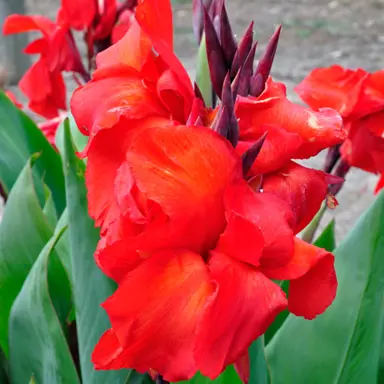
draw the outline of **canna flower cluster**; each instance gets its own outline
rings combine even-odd
[[[377,193],[384,185],[384,69],[371,74],[361,69],[354,70],[346,69],[336,65],[326,68],[319,68],[314,70],[296,87],[296,91],[305,103],[315,110],[320,108],[329,107],[338,111],[343,118],[345,126],[348,131],[348,136],[342,145],[331,150],[325,169],[329,173],[339,158],[343,158],[335,172],[344,176],[350,167],[356,167],[371,173],[382,174],[376,188]]]
[[[9,16],[5,21],[3,28],[4,35],[34,31],[41,33],[41,37],[34,40],[24,49],[25,53],[31,55],[39,55],[38,59],[23,76],[19,83],[19,88],[28,99],[28,109],[48,120],[38,125],[53,146],[57,127],[67,114],[67,90],[62,72],[70,72],[77,83],[81,85],[80,77],[86,84],[90,79],[89,69],[92,70],[94,50],[101,51],[120,39],[128,29],[133,15],[132,10],[137,3],[131,0],[120,3],[115,0],[105,0],[101,1],[93,0],[84,1],[62,0],[55,23],[44,16],[36,15],[30,16],[14,14]],[[77,45],[73,36],[72,30],[83,31],[88,51],[88,69],[84,67]],[[22,106],[12,94],[8,93],[12,101],[21,109]]]
[[[327,195],[329,184],[340,183],[340,178],[296,164],[293,160],[309,157],[328,147],[340,144],[347,138],[341,117],[336,111],[326,108],[315,112],[290,102],[286,97],[285,86],[269,77],[279,31],[273,37],[254,71],[255,46],[251,30],[237,43],[232,36],[232,54],[223,62],[216,59],[223,54],[223,35],[218,35],[207,10],[204,16],[204,25],[213,86],[222,102],[214,109],[207,109],[197,86],[192,85],[187,73],[173,51],[172,13],[170,0],[139,0],[128,32],[118,42],[96,57],[97,68],[90,82],[76,90],[71,100],[71,110],[79,128],[90,140],[81,156],[87,157],[86,181],[90,214],[100,228],[101,237],[95,255],[98,266],[119,285],[116,292],[102,304],[112,324],[96,345],[92,358],[96,369],[134,368],[140,372],[155,370],[167,381],[188,380],[198,371],[211,378],[217,377],[227,365],[246,360],[249,345],[265,332],[278,313],[288,308],[293,314],[311,319],[325,311],[335,298],[337,285],[333,254],[298,239],[295,235],[309,223]],[[219,18],[228,27],[225,6],[221,3]],[[288,296],[281,288],[278,281],[290,280]]]

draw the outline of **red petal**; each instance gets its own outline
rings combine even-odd
[[[55,141],[57,129],[58,127],[63,121],[67,116],[66,115],[59,116],[57,117],[38,124],[39,129],[43,132],[48,141],[52,146],[56,148],[55,145]]]
[[[329,180],[327,180],[327,176],[324,172],[304,167],[293,162],[290,162],[276,172],[264,176],[263,185],[263,191],[277,196],[289,204],[295,215],[296,223],[294,227],[294,232],[297,233],[307,226],[318,211],[327,194]]]
[[[61,4],[63,10],[63,14],[72,28],[79,30],[83,30],[89,28],[97,14],[97,2],[93,0],[84,0],[80,1],[76,0],[62,0]]]
[[[186,123],[192,107],[192,103],[193,99],[188,91],[175,74],[171,70],[166,70],[159,79],[157,83],[157,91],[159,96],[163,103],[167,108],[174,119],[182,123]]]
[[[343,158],[351,165],[372,173],[384,173],[384,112],[379,112],[352,122],[350,125],[349,137],[343,144],[340,150]]]
[[[190,219],[189,228],[193,228],[193,234],[187,231],[185,235],[194,246],[195,251],[205,250],[214,246],[225,225],[223,198],[225,189],[232,181],[241,177],[241,164],[229,142],[209,129],[201,127],[171,126],[154,129],[149,129],[142,132],[131,146],[127,155],[127,159],[138,188],[150,200],[156,202],[171,219],[185,221]]]
[[[17,108],[21,109],[23,108],[23,104],[20,103],[17,99],[15,95],[10,91],[6,91],[5,94],[15,105]]]
[[[121,119],[119,123],[114,127],[110,129],[100,131],[94,138],[88,149],[88,158],[86,174],[86,181],[88,192],[88,205],[90,216],[96,220],[96,226],[101,226],[103,231],[110,223],[118,218],[121,212],[116,200],[115,189],[115,182],[119,168],[125,161],[126,152],[134,137],[142,130],[148,127],[168,124],[168,120],[159,118],[147,119],[133,120]]]
[[[337,288],[337,281],[334,266],[334,257],[331,253],[307,243],[295,237],[295,249],[294,256],[290,262],[284,267],[275,269],[270,268],[266,268],[262,270],[267,276],[273,279],[284,280],[291,280],[289,288],[288,303],[290,311],[296,315],[311,319],[324,312],[327,307],[332,303],[335,297]]]
[[[135,19],[128,31],[122,39],[104,51],[98,54],[96,60],[98,68],[101,68],[120,64],[131,67],[139,71],[141,70],[151,51],[152,47],[152,43],[142,31]]]
[[[260,229],[264,240],[264,249],[260,261],[262,265],[279,267],[286,264],[292,258],[293,250],[293,233],[291,228],[293,224],[293,215],[288,205],[282,200],[269,194],[259,193],[254,192],[245,182],[233,184],[226,192],[225,201],[226,212],[233,212],[247,220]],[[251,258],[248,255],[247,259]]]
[[[207,267],[200,256],[185,250],[167,251],[152,256],[128,275],[114,294],[103,305],[109,315],[116,338],[111,337],[111,332],[101,340],[102,343],[96,346],[92,359],[97,369],[107,369],[134,368],[141,372],[147,371],[151,368],[158,372],[168,381],[176,381],[189,379],[194,375],[197,369],[193,358],[193,349],[195,342],[196,327],[207,299],[213,292],[213,287],[209,279]]]
[[[253,164],[251,170],[252,174],[255,175],[271,172],[280,168],[294,157],[297,152],[304,142],[304,139],[299,134],[288,132],[283,128],[275,126],[258,126],[260,127],[255,127],[255,139],[251,141],[240,141],[236,147],[236,151],[241,155],[266,133],[267,135],[259,154]],[[260,132],[256,132],[257,129]]]
[[[56,26],[52,21],[45,17],[41,16],[30,16],[15,14],[11,14],[13,15],[8,16],[4,23],[3,28],[3,32],[5,35],[17,33],[22,33],[32,31],[38,31],[42,32],[45,37],[49,37],[54,31]]]
[[[166,44],[172,52],[173,50],[173,26],[172,9],[170,0],[140,0],[136,8],[136,17],[141,26],[154,42],[156,41],[160,41]]]
[[[97,71],[93,80],[84,86],[77,89],[74,93],[71,100],[71,110],[79,128],[82,133],[88,135],[92,132],[92,137],[101,129],[109,128],[117,124],[121,116],[126,116],[132,119],[139,119],[151,116],[161,116],[168,117],[169,115],[156,96],[154,92],[143,84],[142,79],[136,71],[132,69],[121,67],[101,71]]]
[[[244,384],[248,384],[250,375],[250,361],[249,352],[247,351],[246,353],[239,357],[236,361],[234,365],[236,371]]]
[[[212,379],[219,375],[226,366],[238,360],[246,351],[250,344],[265,332],[274,319],[276,315],[286,307],[287,303],[284,293],[279,286],[272,282],[256,269],[220,253],[213,252],[209,264],[211,275],[218,285],[216,296],[210,299],[198,329],[195,356],[198,367],[202,373]]]
[[[262,126],[275,126],[280,127],[292,134],[297,134],[302,138],[303,143],[296,151],[291,154],[292,158],[306,158],[314,155],[325,148],[342,142],[346,136],[346,132],[342,125],[342,119],[338,113],[330,109],[325,109],[318,112],[314,112],[308,109],[290,102],[286,97],[286,93],[285,86],[280,83],[274,83],[270,78],[267,83],[267,88],[259,98],[251,97],[238,97],[236,115],[239,120],[240,136],[240,140],[247,141],[254,141],[260,138],[260,132],[268,130]]]
[[[45,37],[38,39],[31,42],[24,48],[23,52],[27,54],[44,54],[48,51],[49,47],[48,41]]]
[[[216,250],[231,257],[255,266],[259,266],[259,260],[262,254],[264,245],[264,239],[261,230],[252,222],[234,212],[229,212],[227,215],[227,225],[224,232],[220,237],[217,245]]]
[[[356,108],[359,101],[363,94],[364,88],[369,75],[368,73],[361,69],[354,71],[349,69],[345,69],[337,65],[326,68],[318,68],[312,71],[295,89],[303,101],[307,103],[312,108],[316,110],[326,107],[332,108],[336,110],[345,118],[356,112]]]
[[[167,64],[172,71],[176,74],[191,96],[192,99],[194,93],[190,79],[186,70],[173,52],[173,33],[172,12],[170,0],[140,0],[136,10],[136,18],[143,30],[149,37],[153,43],[154,47],[157,52]]]

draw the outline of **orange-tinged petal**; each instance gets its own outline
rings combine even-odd
[[[315,155],[324,148],[340,143],[346,138],[347,133],[343,126],[342,117],[335,111],[328,108],[315,112],[300,105],[295,104],[289,101],[286,97],[286,93],[285,86],[280,83],[274,83],[270,78],[267,83],[267,88],[259,98],[251,97],[239,97],[236,106],[236,115],[239,120],[240,140],[245,141],[254,141],[260,138],[261,127],[265,126],[274,125],[285,129],[287,132],[297,134],[304,140],[303,144],[295,151],[291,154],[291,158],[306,158]]]
[[[136,13],[136,17],[143,29],[154,42],[158,40],[161,41],[168,46],[171,51],[173,51],[173,24],[172,9],[170,0],[139,0],[135,13]]]
[[[264,125],[264,126],[255,127],[254,140],[250,141],[240,141],[236,147],[236,151],[241,155],[253,145],[255,141],[259,140],[266,132],[267,135],[259,153],[251,168],[251,174],[256,175],[271,172],[277,170],[292,159],[304,143],[304,139],[299,134],[288,132],[283,128],[271,125],[269,126]],[[255,132],[257,128],[259,132]]]
[[[97,68],[117,65],[119,64],[131,67],[139,71],[141,70],[149,55],[152,49],[152,43],[144,33],[136,21],[134,19],[132,23],[124,37],[115,44],[98,54],[96,58]]]
[[[265,332],[278,313],[286,308],[287,302],[285,295],[279,286],[267,278],[255,268],[217,252],[213,252],[209,261],[210,276],[219,285],[215,296],[210,299],[198,328],[195,356],[199,370],[205,375],[212,379],[219,375],[227,365],[235,362],[244,354],[252,342]]]
[[[136,10],[136,18],[141,27],[151,40],[157,52],[167,64],[172,71],[176,74],[191,96],[192,98],[194,93],[190,79],[186,70],[173,52],[173,33],[172,12],[170,0],[140,0]]]
[[[216,249],[217,251],[225,254],[231,257],[255,266],[259,266],[259,260],[262,254],[264,245],[264,240],[262,232],[256,225],[249,220],[232,211],[232,212],[227,213],[227,225],[224,232],[220,237]]]
[[[159,101],[154,92],[143,84],[142,80],[137,71],[129,68],[120,66],[112,69],[97,71],[93,80],[84,86],[77,89],[74,93],[71,100],[71,109],[80,131],[84,134],[94,136],[101,129],[110,128],[117,124],[121,116],[125,115],[131,119],[139,119],[151,116],[161,116],[168,117],[169,114]]]
[[[162,124],[169,124],[168,119],[158,118],[152,118],[133,120],[122,118],[116,126],[110,129],[103,129],[94,137],[90,145],[87,153],[88,159],[86,173],[86,183],[88,191],[88,207],[91,217],[96,220],[96,226],[101,226],[103,231],[110,223],[118,218],[121,212],[115,192],[118,170],[125,161],[126,152],[134,137],[142,130],[151,126],[159,127]]]
[[[325,199],[328,191],[328,184],[331,183],[333,178],[323,172],[302,166],[293,162],[289,162],[284,166],[274,173],[269,174],[264,176],[263,183],[263,192],[270,193],[276,195],[289,204],[295,215],[295,221],[294,232],[297,233],[307,226],[320,208],[321,204]]]
[[[193,233],[185,233],[194,244],[194,251],[210,249],[216,242],[218,236],[224,228],[225,224],[223,196],[227,185],[241,177],[241,167],[240,160],[228,141],[209,129],[202,127],[171,126],[152,129],[147,129],[140,134],[131,146],[127,154],[127,159],[138,188],[149,199],[160,205],[164,212],[172,219],[184,222],[188,217],[190,228],[193,228]]]
[[[356,112],[357,105],[364,92],[364,88],[369,76],[367,72],[361,69],[355,70],[345,69],[338,65],[334,65],[327,68],[317,68],[310,73],[295,89],[302,100],[312,108],[316,110],[327,107],[337,110],[344,118],[348,118],[351,114]]]
[[[264,239],[264,248],[260,260],[261,265],[278,267],[286,264],[292,258],[293,252],[293,235],[292,228],[294,221],[293,213],[287,203],[275,196],[264,193],[255,193],[245,181],[234,184],[227,189],[225,197],[225,207],[227,212],[233,212],[247,220],[259,229]]]
[[[101,340],[101,344],[96,346],[92,359],[97,369],[109,369],[132,368],[142,372],[147,371],[151,368],[158,372],[168,381],[176,381],[189,379],[196,373],[197,369],[193,356],[193,349],[195,342],[197,324],[200,320],[205,303],[214,291],[214,286],[210,281],[207,268],[200,256],[186,250],[171,250],[153,255],[134,270],[128,274],[115,293],[103,305],[107,312],[111,321],[113,332],[116,338],[111,337],[111,332]],[[105,345],[106,337],[109,344]]]
[[[280,268],[266,268],[262,269],[263,273],[272,279],[285,280],[290,280],[288,299],[289,310],[296,315],[311,319],[324,312],[327,307],[332,303],[335,297],[337,288],[337,280],[334,265],[334,256],[330,253],[322,249],[295,238],[295,249],[294,256],[290,262],[285,266]]]

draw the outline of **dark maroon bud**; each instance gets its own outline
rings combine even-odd
[[[268,132],[265,132],[262,137],[255,142],[242,156],[243,177],[244,176],[245,178],[251,168],[256,159],[260,152],[264,143]]]
[[[230,80],[229,73],[227,73],[224,80],[222,90],[221,101],[222,99],[222,104],[227,107],[229,111],[233,111],[234,105],[234,101]]]
[[[260,96],[260,95],[263,91],[265,87],[265,84],[262,75],[260,74],[255,73],[252,77],[250,83],[250,85],[249,94],[256,97]]]
[[[212,130],[213,130],[222,136],[226,138],[227,138],[228,133],[229,121],[229,117],[227,109],[228,108],[223,105],[221,105],[211,126]]]
[[[341,155],[340,154],[340,144],[338,144],[333,147],[329,148],[326,157],[323,169],[324,172],[329,173],[331,172],[339,159]]]
[[[256,69],[255,75],[261,74],[263,81],[263,88],[260,94],[264,90],[265,84],[267,80],[271,70],[277,47],[282,26],[280,25],[276,30],[269,41],[261,58]]]
[[[230,81],[229,72],[224,79],[222,94],[222,106],[224,106],[226,111],[228,115],[227,139],[231,142],[234,147],[237,145],[239,137],[239,129],[237,119],[234,112],[234,99]]]
[[[224,3],[223,2],[220,14],[220,40],[224,55],[228,68],[230,68],[234,59],[237,48],[237,43],[232,30]]]
[[[253,42],[253,24],[255,23],[251,22],[244,35],[240,41],[233,60],[230,74],[232,79],[235,77],[239,69],[244,63],[251,49]]]
[[[240,72],[239,84],[237,90],[237,94],[241,96],[247,96],[249,92],[251,79],[253,72],[253,65],[255,57],[257,42],[255,42],[255,43],[252,47],[244,63],[244,64],[239,72]]]
[[[334,181],[332,185],[330,185],[328,189],[329,193],[333,195],[334,196],[336,196],[338,192],[339,192],[343,185],[343,181],[341,181],[341,180],[345,178],[351,167],[346,161],[341,158],[338,162],[336,166],[335,170],[332,176],[336,176],[341,179],[340,182],[337,182],[337,180]]]
[[[217,35],[212,22],[205,8],[204,11],[204,27],[206,42],[206,48],[209,67],[212,84],[215,91],[220,96],[222,91],[222,86],[225,76],[227,72],[227,68],[221,46]]]
[[[212,0],[193,0],[193,30],[198,44],[200,44],[204,27],[204,8],[205,6],[208,10],[211,6]]]

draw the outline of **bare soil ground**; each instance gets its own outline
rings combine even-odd
[[[241,35],[251,20],[255,21],[256,37],[259,41],[259,53],[278,24],[283,24],[283,31],[273,69],[273,76],[286,83],[292,100],[299,101],[293,91],[294,85],[301,81],[311,69],[336,63],[352,68],[361,67],[371,71],[384,68],[384,0],[230,0],[226,0],[228,11],[235,33]],[[331,215],[336,216],[338,239],[342,238],[361,214],[375,200],[372,193],[377,177],[360,171],[356,170],[348,175],[347,182],[339,196],[340,206],[324,220],[324,225]],[[175,43],[177,53],[193,77],[196,45],[191,26],[192,9],[190,0],[174,0]],[[54,19],[60,0],[27,0],[28,13],[43,14]],[[322,163],[322,154],[308,161],[314,167],[320,167]]]

